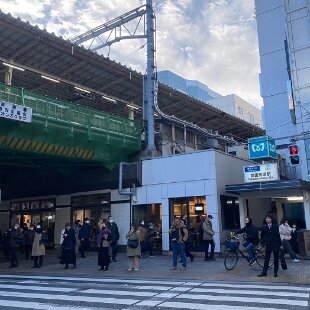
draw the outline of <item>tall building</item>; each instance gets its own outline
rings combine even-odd
[[[275,138],[279,153],[290,162],[288,145],[295,144],[299,147],[300,164],[295,166],[297,177],[308,181],[310,168],[310,137],[308,133],[310,128],[309,120],[310,114],[310,37],[309,14],[310,2],[306,0],[255,0],[259,45],[261,68],[260,82],[261,88],[261,95],[264,101],[264,107],[265,127],[267,134]]]
[[[208,86],[196,80],[188,80],[168,70],[158,72],[158,78],[160,82],[176,89],[177,90],[193,97],[224,111],[225,112],[237,117],[259,127],[263,128],[262,119],[262,114],[261,110],[257,108],[248,102],[238,96],[234,94],[223,96],[210,89]]]

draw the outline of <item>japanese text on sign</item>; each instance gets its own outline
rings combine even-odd
[[[245,166],[244,169],[244,179],[245,183],[255,182],[272,181],[279,180],[279,178],[278,167],[276,163],[269,163],[269,164],[250,166]]]
[[[27,107],[2,101],[0,101],[0,117],[8,119],[31,123],[32,119],[32,108]]]

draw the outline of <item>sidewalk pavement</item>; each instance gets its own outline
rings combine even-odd
[[[235,269],[231,271],[227,271],[224,266],[224,258],[216,256],[216,261],[204,261],[202,257],[195,257],[193,262],[187,262],[187,271],[169,271],[173,261],[171,256],[157,256],[153,258],[146,257],[140,260],[140,271],[128,271],[128,260],[124,253],[119,253],[117,257],[118,262],[112,262],[108,272],[99,272],[99,266],[97,266],[97,252],[86,252],[86,258],[81,258],[77,255],[77,268],[64,270],[64,266],[60,264],[55,251],[49,250],[44,258],[43,265],[41,269],[31,269],[32,264],[31,260],[27,261],[22,254],[18,253],[19,265],[17,268],[9,269],[9,263],[0,261],[0,274],[47,275],[54,276],[91,277],[95,278],[110,277],[131,279],[132,278],[185,281],[183,280],[204,281],[247,282],[268,282],[279,283],[310,284],[310,260],[300,260],[300,263],[293,263],[291,259],[287,257],[288,270],[284,271],[280,267],[278,279],[273,277],[273,270],[268,271],[268,277],[258,278],[257,274],[261,273],[262,268],[256,264],[250,268],[246,259],[240,258]]]

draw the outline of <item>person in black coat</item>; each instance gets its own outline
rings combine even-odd
[[[281,244],[281,241],[279,232],[279,228],[278,226],[270,215],[267,215],[264,222],[263,226],[261,230],[261,237],[263,244],[265,244],[266,248],[265,253],[265,259],[264,263],[263,272],[257,276],[261,277],[266,276],[267,276],[267,272],[269,265],[271,255],[273,252],[274,258],[274,277],[278,277],[279,261],[279,256]]]
[[[79,233],[78,237],[80,241],[80,248],[81,258],[86,258],[85,256],[85,252],[88,247],[89,247],[90,243],[90,222],[88,218],[85,218],[84,222],[79,231]]]
[[[120,236],[117,224],[114,222],[112,216],[109,216],[107,220],[107,227],[111,232],[112,235],[111,240],[111,244],[110,244],[112,251],[112,259],[115,263],[117,261],[116,258],[116,256],[118,252],[118,241],[120,237]]]
[[[28,261],[30,255],[32,260],[31,252],[32,250],[33,239],[34,241],[35,231],[34,226],[35,225],[31,224],[29,230],[24,231],[25,237],[25,256]]]
[[[73,228],[71,227],[70,223],[66,223],[65,228],[63,235],[62,249],[61,260],[60,259],[61,264],[65,264],[65,269],[67,269],[69,264],[72,264],[74,270],[76,267],[76,262],[75,243],[76,243],[75,232]]]
[[[248,217],[245,220],[246,226],[241,229],[237,231],[236,230],[236,234],[245,234],[245,241],[243,244],[247,251],[250,259],[250,266],[252,266],[256,261],[256,259],[253,252],[253,248],[259,244],[259,240],[258,229],[252,222],[252,218]]]
[[[7,232],[9,257],[10,261],[10,267],[8,268],[14,268],[18,266],[17,253],[17,246],[18,246],[16,242],[18,234],[19,228],[19,227],[16,223],[15,227],[11,226],[9,228]]]

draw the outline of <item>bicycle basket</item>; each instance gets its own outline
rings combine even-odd
[[[225,247],[230,250],[235,250],[239,248],[240,242],[241,241],[235,241],[225,240]]]

